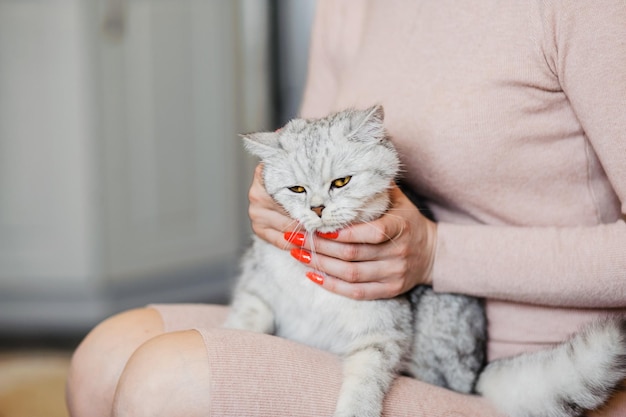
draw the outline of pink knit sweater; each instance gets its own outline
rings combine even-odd
[[[471,0],[462,2],[449,0],[429,1],[387,0],[383,1],[321,0],[314,28],[308,81],[302,113],[304,117],[320,117],[334,110],[383,103],[388,131],[400,151],[410,186],[427,198],[439,222],[438,242],[433,275],[435,290],[487,297],[490,338],[489,359],[534,349],[559,341],[598,315],[626,312],[626,19],[626,2],[621,0],[596,2]]]

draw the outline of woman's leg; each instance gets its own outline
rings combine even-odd
[[[211,370],[211,415],[223,417],[250,416],[274,417],[285,416],[303,417],[308,416],[332,416],[342,381],[341,361],[334,355],[290,341],[265,335],[219,329],[202,331]],[[491,417],[500,416],[483,398],[459,394],[406,377],[399,377],[394,383],[384,402],[384,417]]]
[[[287,417],[332,416],[342,380],[341,362],[333,355],[286,340],[261,334],[214,328],[164,334],[154,338],[140,347],[130,359],[122,374],[116,395],[113,417],[179,417],[213,416],[226,417]],[[477,397],[458,394],[411,379],[403,377],[397,379],[385,400],[384,416],[389,417],[491,417],[500,416],[485,401]]]
[[[187,304],[183,305],[158,305],[124,312],[105,320],[91,331],[79,346],[73,355],[67,387],[67,402],[70,415],[74,417],[110,417],[119,379],[131,355],[146,342],[157,336],[170,332],[201,327],[205,328],[218,326],[223,322],[227,309],[221,306]]]
[[[286,340],[265,335],[215,328],[222,320],[225,310],[198,309],[196,313],[207,311],[198,318],[191,308],[175,306],[173,311],[144,309],[122,314],[104,322],[89,335],[75,354],[69,386],[69,403],[72,417],[103,416],[129,417],[154,416],[172,417],[217,416],[223,417],[248,416],[329,416],[333,413],[342,379],[340,361],[333,355]],[[481,398],[458,394],[401,376],[396,380],[385,400],[385,417],[411,416],[416,417],[493,417],[499,415]],[[190,329],[196,321],[198,330],[174,331],[176,323],[183,322],[180,327]]]
[[[159,313],[151,308],[143,308],[122,313],[107,319],[92,330],[77,348],[72,358],[67,387],[67,402],[70,415],[74,417],[109,417],[118,380],[125,366],[128,359],[138,347],[153,337],[163,333],[163,322]]]

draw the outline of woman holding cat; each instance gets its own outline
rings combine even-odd
[[[355,299],[374,299],[395,297],[420,284],[431,285],[431,271],[433,262],[436,237],[436,224],[423,216],[397,186],[393,186],[391,191],[392,207],[388,215],[374,222],[356,225],[340,232],[328,234],[318,234],[312,244],[303,233],[292,233],[293,222],[279,205],[267,194],[262,183],[262,164],[255,171],[254,180],[249,193],[250,204],[249,213],[255,234],[278,247],[285,248],[285,241],[294,244],[301,243],[307,252],[314,246],[317,257],[316,264],[323,268],[324,274],[317,274],[315,282],[334,292]],[[310,254],[305,251],[305,256],[298,259],[306,262]]]
[[[625,114],[626,80],[621,69],[626,61],[626,7],[622,1],[586,2],[425,2],[320,0],[312,39],[310,72],[301,115],[316,118],[347,107],[364,108],[380,102],[386,108],[385,126],[403,161],[405,184],[426,198],[438,221],[436,225],[424,217],[397,188],[390,212],[367,226],[358,225],[315,238],[316,270],[302,279],[349,297],[371,299],[398,295],[418,284],[432,284],[435,290],[486,297],[489,325],[488,360],[552,346],[597,317],[626,313],[626,118]],[[225,314],[222,308],[206,306],[156,306],[121,314],[99,325],[76,351],[69,383],[69,407],[73,416],[238,415],[331,415],[341,377],[337,361],[328,354],[270,337],[217,330]],[[498,416],[484,400],[451,392],[401,377],[385,399],[385,415],[440,416]],[[291,221],[265,192],[258,170],[250,192],[250,215],[255,234],[281,248],[295,251],[302,263],[311,247],[295,231]],[[626,415],[626,395],[619,393],[597,415],[613,417]]]

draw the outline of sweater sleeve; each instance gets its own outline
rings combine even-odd
[[[590,146],[600,162],[621,205],[621,219],[590,227],[530,228],[440,224],[438,245],[433,275],[435,289],[444,292],[455,292],[514,301],[556,306],[590,308],[626,308],[626,175],[626,4],[622,0],[596,2],[554,2],[544,14],[546,60],[557,77],[587,137]]]

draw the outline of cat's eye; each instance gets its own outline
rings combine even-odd
[[[333,180],[331,184],[332,188],[340,188],[348,184],[351,179],[351,176],[345,176],[347,177],[340,178]]]
[[[295,193],[304,193],[306,191],[304,187],[300,186],[293,186],[288,188],[289,190]]]

